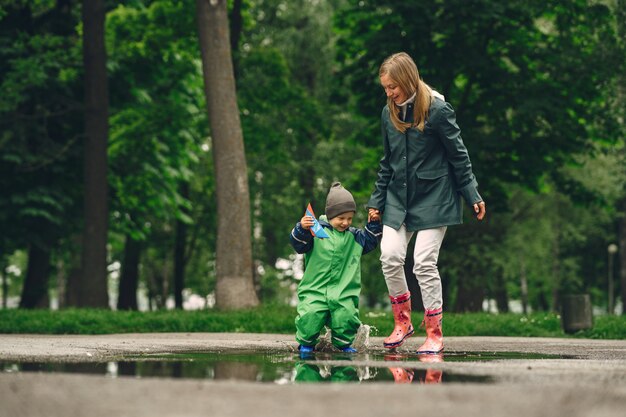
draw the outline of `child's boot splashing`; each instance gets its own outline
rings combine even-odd
[[[371,326],[365,324],[361,324],[358,330],[354,341],[352,346],[359,352],[365,352],[369,347],[370,334],[371,330]]]

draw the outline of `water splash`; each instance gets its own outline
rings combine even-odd
[[[352,345],[359,353],[368,351],[370,344],[370,336],[373,332],[377,333],[379,331],[375,327],[365,324],[361,324],[358,330]],[[316,350],[322,352],[328,352],[338,350],[332,346],[332,331],[327,327],[325,327],[316,346]]]
[[[330,328],[326,327],[324,327],[324,329],[321,335],[318,343],[315,348],[317,352],[318,351],[324,352],[325,351],[330,351],[334,350],[334,348],[332,344],[332,334]]]
[[[355,339],[353,343],[353,347],[360,352],[365,351],[369,348],[370,338],[370,334],[372,330],[372,326],[365,324],[361,324],[357,332]]]

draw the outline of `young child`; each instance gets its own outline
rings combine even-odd
[[[344,352],[355,353],[355,349],[351,346],[361,323],[359,318],[358,307],[361,283],[360,259],[362,254],[372,251],[377,245],[382,234],[382,227],[378,216],[369,217],[367,226],[363,229],[351,227],[356,208],[354,197],[337,181],[331,187],[326,200],[325,215],[320,216],[319,221],[329,237],[322,239],[314,239],[309,229],[314,225],[313,217],[305,215],[291,232],[290,241],[296,252],[305,254],[305,273],[298,287],[298,299],[296,323],[296,339],[301,353],[308,353],[313,351],[318,341],[320,332],[326,324],[331,330],[333,345]]]

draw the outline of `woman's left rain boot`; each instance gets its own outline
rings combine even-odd
[[[443,343],[442,324],[442,308],[432,310],[426,310],[424,317],[423,325],[425,325],[427,336],[426,340],[417,351],[417,354],[437,354],[443,351],[444,347]]]

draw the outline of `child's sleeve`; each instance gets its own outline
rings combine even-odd
[[[356,242],[363,247],[363,255],[375,249],[382,237],[382,225],[380,221],[373,221],[366,224],[365,229],[355,229],[354,231]]]
[[[290,242],[295,251],[300,254],[305,253],[309,251],[313,248],[313,237],[310,231],[302,228],[300,222],[298,222],[291,232],[290,237]]]

